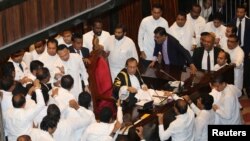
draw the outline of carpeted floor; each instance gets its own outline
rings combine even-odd
[[[244,122],[244,124],[249,125],[250,125],[250,99],[245,95],[244,95],[240,98],[240,102],[243,108],[243,110],[241,112]]]

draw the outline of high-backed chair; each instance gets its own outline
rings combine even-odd
[[[95,50],[91,52],[90,58],[91,64],[88,66],[89,80],[90,89],[92,96],[94,111],[96,117],[99,117],[99,113],[102,108],[105,107],[110,107],[115,115],[116,111],[115,104],[115,100],[112,96],[112,92],[113,90],[112,85],[112,81],[109,66],[106,57],[106,53],[102,50]]]

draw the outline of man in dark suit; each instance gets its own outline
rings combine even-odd
[[[166,32],[165,28],[161,27],[157,27],[154,31],[156,44],[155,46],[154,53],[153,52],[154,59],[149,66],[152,67],[154,66],[158,56],[162,56],[162,60],[165,65],[169,65],[180,66],[182,67],[186,64],[190,66],[191,72],[193,74],[195,73],[197,69],[196,68],[192,61],[190,53],[180,44],[178,40]]]
[[[194,49],[193,55],[192,58],[193,62],[197,68],[197,69],[201,69],[209,71],[213,71],[214,69],[214,65],[216,64],[217,58],[219,53],[222,49],[218,47],[214,47],[215,37],[210,33],[209,33],[205,36],[204,36],[202,46]]]
[[[84,62],[88,64],[89,62],[88,58],[89,56],[89,49],[85,47],[81,46],[83,45],[83,39],[82,35],[78,33],[74,33],[72,36],[72,46],[69,47],[69,51],[72,53],[77,53],[82,57]]]
[[[236,17],[231,23],[237,27],[237,35],[239,39],[239,44],[242,48],[244,52],[245,55],[244,60],[244,88],[246,88],[246,93],[247,91],[248,96],[250,96],[250,60],[250,31],[250,19],[246,17],[246,13],[247,11],[246,7],[239,5],[241,6],[237,6]]]

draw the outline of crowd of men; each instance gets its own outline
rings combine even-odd
[[[160,140],[166,140],[171,137],[173,141],[183,140],[194,141],[207,141],[207,124],[242,124],[239,99],[243,92],[250,94],[250,42],[247,38],[250,38],[250,21],[246,15],[246,8],[242,6],[237,6],[236,17],[231,24],[224,25],[222,13],[214,13],[212,21],[208,22],[208,18],[200,4],[194,4],[189,14],[179,12],[176,17],[176,21],[169,27],[168,21],[162,17],[162,7],[158,4],[153,4],[150,16],[144,18],[141,22],[138,33],[139,54],[133,40],[126,35],[126,25],[118,24],[114,30],[114,36],[102,29],[102,21],[96,20],[93,24],[92,30],[82,35],[66,29],[59,38],[51,38],[34,43],[34,50],[27,52],[21,50],[11,54],[10,58],[2,67],[1,86],[1,104],[5,135],[8,141],[24,140],[41,141],[104,141],[115,140],[120,132],[123,121],[123,111],[134,106],[137,101],[136,94],[140,89],[147,91],[148,87],[144,83],[138,70],[139,62],[144,68],[153,67],[158,63],[162,65],[173,65],[183,67],[190,67],[192,76],[196,74],[197,70],[216,71],[227,65],[234,65],[234,85],[228,84],[223,76],[214,77],[210,84],[212,91],[208,93],[201,93],[196,106],[188,96],[179,97],[175,94],[166,91],[164,95],[172,97],[175,101],[174,110],[176,118],[165,130],[163,124],[163,113],[158,113],[159,135]],[[89,87],[89,77],[86,66],[92,63],[89,58],[94,50],[102,50],[106,52],[109,65],[110,73],[113,83],[113,96],[117,101],[117,113],[113,113],[109,107],[102,107],[97,121],[91,105],[91,91]],[[136,132],[140,140],[144,140],[143,127],[137,127]],[[126,100],[121,101],[120,95],[125,92],[130,94]],[[206,15],[203,18],[200,14]]]

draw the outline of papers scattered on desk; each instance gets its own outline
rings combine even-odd
[[[185,85],[184,84],[184,82],[183,81],[179,82],[181,81],[170,81],[167,83],[169,83],[171,87],[179,87],[179,86],[181,82],[181,86]]]
[[[135,95],[135,99],[136,97],[138,101],[135,105],[142,106],[146,103],[153,100],[154,101],[154,105],[161,105],[166,104],[169,99],[172,99],[172,97],[170,97],[164,96],[164,91],[160,91],[151,89],[149,89],[146,91],[140,89],[140,90],[137,91],[139,92]]]

